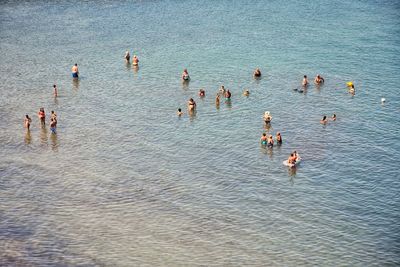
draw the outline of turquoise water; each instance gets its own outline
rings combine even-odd
[[[400,183],[398,166],[400,101],[397,92],[400,80],[400,5],[395,1],[288,1],[122,1],[87,1],[75,4],[61,1],[0,2],[0,19],[0,232],[0,265],[10,266],[399,266]],[[55,136],[40,128],[36,114],[40,106],[58,113],[58,132]],[[282,133],[284,145],[270,149],[260,148],[259,139],[264,131]],[[304,94],[294,92],[305,73],[311,80],[319,72],[326,78],[325,84],[318,89],[312,84]],[[189,97],[194,97],[198,105],[197,115],[176,118],[176,108],[184,108]],[[218,110],[214,102],[215,94],[223,83],[233,94],[231,104],[222,102]],[[304,159],[298,169],[290,170],[281,164],[295,148]],[[140,58],[140,68],[135,70],[124,62],[123,55],[127,49]],[[81,75],[79,81],[71,81],[70,68],[78,62]],[[273,121],[270,129],[264,127],[262,117],[265,110],[272,112]],[[330,116],[335,112],[339,119],[324,126],[318,122],[324,114]],[[22,128],[25,113],[33,118],[30,135]],[[183,85],[178,78],[185,67],[192,78],[188,85]],[[346,81],[354,81],[357,92],[353,98],[345,89]],[[261,68],[264,77],[258,81],[251,79],[252,71],[257,67]],[[52,98],[52,83],[58,84],[59,98]],[[200,100],[196,94],[200,88],[206,89],[206,97]],[[245,87],[252,93],[248,98],[240,96]],[[379,102],[383,96],[388,101],[383,105]]]

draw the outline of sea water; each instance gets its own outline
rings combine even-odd
[[[399,161],[400,4],[396,1],[137,1],[85,1],[77,2],[59,1],[0,1],[0,266],[379,266],[399,265],[400,200]],[[279,130],[284,143],[269,150],[260,146],[259,138],[263,132],[275,135]],[[318,73],[325,77],[325,84],[319,87],[312,83],[304,93],[295,92],[305,74],[311,82]],[[222,84],[232,92],[232,101],[215,106],[215,95]],[[296,149],[303,159],[299,167],[290,170],[281,163]],[[140,58],[140,68],[133,68],[122,59],[126,49]],[[50,134],[48,117],[52,109],[58,114],[57,135]],[[46,128],[41,130],[37,116],[40,107],[44,107],[48,116]],[[192,96],[197,103],[197,113],[191,116],[187,115],[186,102]],[[274,116],[271,126],[266,128],[261,117],[266,110]],[[192,79],[188,84],[182,84],[179,77],[186,67]],[[80,80],[72,80],[70,70],[76,62],[80,71]],[[337,120],[321,126],[319,119],[337,113]],[[29,134],[23,127],[25,113],[33,118]],[[345,84],[353,80],[356,90],[355,96],[349,95]],[[258,67],[263,71],[262,80],[254,80],[251,73]],[[59,87],[59,97],[53,98],[52,84]],[[205,88],[206,96],[201,100],[197,95],[200,88]],[[179,119],[176,115],[177,107],[186,113]],[[244,89],[250,89],[250,97],[241,96]],[[387,98],[384,106],[379,102],[382,97]]]

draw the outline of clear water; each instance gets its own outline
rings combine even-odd
[[[400,6],[397,1],[138,1],[84,1],[77,3],[61,1],[0,1],[0,228],[0,266],[383,266],[398,265],[400,248],[399,172],[398,165],[399,147]],[[262,115],[268,109],[274,117],[270,133],[282,132],[284,144],[271,150],[259,147],[259,138],[264,130]],[[58,112],[58,136],[40,129],[36,113],[40,107]],[[312,79],[319,72],[327,81],[320,89],[311,84],[305,95],[294,92],[305,73]],[[222,83],[234,93],[231,105],[222,102],[217,110],[213,98]],[[196,116],[175,117],[176,108],[185,106],[191,96],[199,103]],[[304,159],[296,170],[288,170],[282,163],[295,148]],[[140,68],[136,71],[124,63],[123,56],[127,48],[140,57]],[[69,68],[77,62],[81,73],[80,82],[72,82]],[[322,116],[336,112],[338,120],[325,126],[318,124]],[[187,67],[192,79],[188,86],[183,86],[179,79],[182,69]],[[22,127],[24,114],[30,114],[33,120],[30,136]],[[344,84],[354,80],[357,89],[355,97],[348,95]],[[259,81],[252,80],[251,73],[258,66],[265,76]],[[201,87],[206,89],[206,99],[199,100],[196,94]],[[52,98],[52,83],[59,86],[59,98]],[[240,96],[244,88],[250,88],[250,98]],[[388,100],[383,106],[379,101],[383,96]]]

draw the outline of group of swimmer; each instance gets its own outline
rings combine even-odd
[[[51,111],[50,124],[50,130],[52,134],[56,134],[57,120],[57,114],[53,111]],[[38,116],[40,123],[42,128],[45,128],[46,120],[46,116],[44,108],[43,107],[39,109]],[[24,122],[24,126],[27,130],[29,133],[32,120],[27,113],[25,116]]]
[[[133,55],[132,61],[132,65],[134,66],[138,66],[139,64],[139,60],[137,56],[135,55]],[[124,59],[125,57],[126,62],[129,63],[130,61],[130,55],[129,51],[126,51],[125,54]]]
[[[227,103],[231,100],[232,93],[222,85],[221,86],[217,94],[216,93],[215,102],[217,107],[219,106],[221,97],[222,95]],[[274,144],[274,140],[272,135],[267,135],[267,133],[263,133],[260,139],[261,144],[267,147],[272,148]],[[296,165],[300,158],[297,152],[295,150],[289,157],[287,161],[288,165],[292,167]],[[187,103],[187,107],[189,114],[193,114],[196,108],[196,103],[194,99],[190,98]],[[301,84],[303,89],[295,89],[302,92],[310,85],[307,76],[308,75],[304,75]],[[270,125],[272,120],[272,116],[269,111],[266,111],[263,116],[264,123],[267,125]],[[320,74],[317,74],[314,79],[314,84],[318,86],[324,84],[325,80]],[[187,69],[184,69],[181,78],[184,83],[190,82],[190,77]],[[256,79],[260,78],[262,74],[260,69],[256,68],[253,73],[253,77]],[[278,145],[282,145],[282,137],[280,133],[281,132],[277,132],[275,140]],[[354,84],[351,82],[347,83],[349,89],[349,93],[355,94]],[[199,97],[201,98],[205,97],[205,89],[200,89],[198,93]],[[328,119],[326,114],[320,121],[321,124],[328,124]],[[247,88],[243,92],[243,96],[249,96],[250,92]],[[178,108],[177,115],[182,117],[183,113],[181,108]],[[336,121],[336,114],[334,113],[329,120]]]

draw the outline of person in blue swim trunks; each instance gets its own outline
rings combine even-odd
[[[79,76],[79,72],[77,63],[74,63],[76,64],[72,67],[71,72],[72,70],[72,77],[74,78],[78,78]]]
[[[261,144],[266,145],[268,140],[267,141],[267,137],[266,133],[263,133],[260,139]]]

